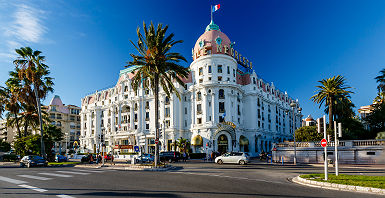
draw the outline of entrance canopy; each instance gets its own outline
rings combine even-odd
[[[232,140],[234,141],[236,140],[236,136],[235,129],[230,125],[222,123],[218,124],[218,129],[215,131],[214,136],[215,138],[217,135],[217,134],[223,131],[228,132],[230,135]]]
[[[194,146],[203,146],[203,138],[199,135],[197,135],[193,138],[192,139],[191,144]]]

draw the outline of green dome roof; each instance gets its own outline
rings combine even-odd
[[[210,23],[206,28],[206,32],[211,30],[215,30],[220,31],[219,26],[215,24],[214,23],[212,19]]]

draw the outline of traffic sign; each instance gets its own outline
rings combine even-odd
[[[134,150],[135,152],[139,152],[139,146],[134,146]]]
[[[326,147],[327,145],[327,140],[326,139],[322,139],[321,141],[321,145],[322,147]]]
[[[155,139],[155,144],[158,144],[159,142],[159,140],[157,139]]]

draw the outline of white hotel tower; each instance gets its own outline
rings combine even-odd
[[[294,110],[295,119],[294,128],[300,127],[302,113],[297,112],[298,102],[289,97],[286,92],[282,92],[275,87],[273,83],[268,83],[258,77],[252,69],[252,63],[235,50],[229,38],[221,31],[217,25],[211,22],[195,44],[193,51],[193,61],[190,65],[190,74],[188,79],[184,79],[185,87],[176,85],[181,95],[181,101],[174,95],[169,99],[161,89],[160,94],[160,122],[162,126],[162,136],[159,141],[161,150],[175,150],[173,144],[180,136],[191,141],[191,151],[197,153],[216,151],[222,152],[235,151],[242,151],[247,152],[252,156],[256,156],[262,151],[271,151],[273,143],[293,139],[293,108],[289,105],[294,102],[297,106]],[[81,123],[81,148],[86,152],[95,152],[99,146],[101,142],[105,143],[108,152],[121,153],[132,152],[133,146],[139,146],[142,152],[154,152],[155,148],[154,107],[154,97],[151,91],[140,89],[137,93],[133,92],[130,84],[135,66],[120,71],[120,76],[116,86],[87,96],[82,99]]]

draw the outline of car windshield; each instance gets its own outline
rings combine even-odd
[[[42,160],[43,158],[39,156],[32,156],[30,157],[34,160]]]

